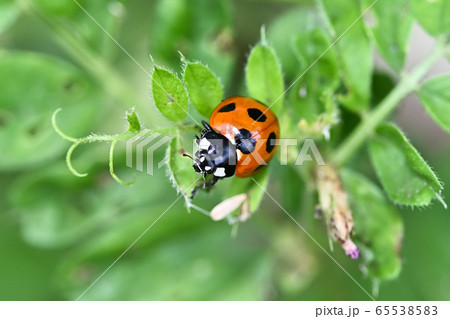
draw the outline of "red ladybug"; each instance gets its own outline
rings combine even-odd
[[[253,176],[266,166],[273,156],[276,148],[276,141],[279,137],[279,123],[274,113],[263,104],[250,98],[244,97],[230,97],[219,104],[211,115],[209,124],[204,121],[202,123],[205,128],[201,133],[201,137],[197,137],[196,142],[199,148],[195,155],[193,167],[198,172],[204,175],[213,174],[212,185],[222,178],[230,177],[234,175],[241,178]]]

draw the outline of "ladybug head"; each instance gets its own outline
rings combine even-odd
[[[195,154],[193,166],[196,172],[201,173],[204,175],[208,174],[212,174],[217,178],[223,178],[233,176],[236,168],[236,158],[237,158],[235,146],[226,137],[212,129],[204,120],[202,123],[205,128],[201,133],[201,137],[197,138],[196,142],[200,149]]]

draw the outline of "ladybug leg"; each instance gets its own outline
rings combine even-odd
[[[318,205],[317,205],[315,209],[315,211],[314,215],[316,219],[322,220],[324,215],[322,208]]]
[[[202,126],[203,124],[204,128],[201,132],[201,137],[203,138],[206,134],[211,132],[215,132],[213,128],[205,121],[202,121]]]
[[[203,175],[204,180],[203,181],[203,189],[209,188],[215,185],[219,179],[220,178],[214,175],[213,176],[212,180],[207,182],[205,179],[205,175]]]
[[[194,188],[191,193],[190,199],[192,200],[196,194],[199,188],[200,188],[200,184],[197,184]]]
[[[214,131],[211,127],[206,121],[202,121],[202,125],[204,126],[206,130],[210,132],[213,131]]]
[[[203,180],[203,189],[207,188],[206,187],[206,177],[205,179],[206,174],[204,173],[202,174]]]
[[[205,180],[205,174],[202,174],[203,180],[203,182],[202,183],[198,183],[193,189],[191,193],[190,199],[193,199],[196,194],[199,188],[200,190],[201,186],[203,188],[205,188],[206,181]]]
[[[198,146],[200,142],[200,138],[196,133],[195,138],[195,142]]]
[[[219,179],[220,178],[214,175],[212,180],[211,181],[206,183],[205,186],[209,188],[210,187],[214,186],[217,182]]]
[[[207,182],[205,178],[205,175],[203,175],[203,179],[204,178],[203,182],[196,185],[193,190],[191,194],[190,198],[193,199],[197,192],[200,188],[207,189],[208,189],[215,185],[220,178],[214,175],[212,180]]]

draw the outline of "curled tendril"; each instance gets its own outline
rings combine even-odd
[[[79,145],[88,143],[92,142],[101,141],[111,142],[110,153],[110,174],[115,180],[121,184],[126,185],[130,185],[135,182],[125,182],[119,178],[117,176],[114,171],[113,164],[113,154],[115,146],[118,140],[123,140],[128,139],[134,137],[137,133],[129,132],[123,134],[109,135],[101,135],[93,134],[83,138],[77,138],[71,137],[66,134],[60,129],[56,123],[56,115],[61,111],[61,107],[53,113],[52,119],[52,123],[53,127],[58,134],[63,138],[74,143],[67,152],[66,157],[66,162],[69,169],[74,175],[80,177],[84,177],[88,175],[87,173],[80,173],[73,167],[72,162],[72,155],[74,151]],[[145,130],[139,133],[143,135],[149,134],[145,131],[151,131],[149,130]]]
[[[81,144],[82,144],[82,140],[80,139],[74,138],[67,135],[60,129],[56,123],[56,116],[61,110],[61,108],[59,108],[53,113],[52,118],[52,125],[56,132],[63,138],[68,141],[73,142],[73,144],[69,149],[66,154],[66,162],[69,169],[74,175],[80,177],[84,177],[88,175],[87,173],[80,173],[73,167],[71,159],[73,151]]]
[[[114,165],[113,161],[114,155],[113,157],[115,145],[117,144],[117,140],[113,140],[111,143],[109,155],[109,163],[110,175],[119,183],[123,185],[129,186],[135,183],[135,179],[132,179],[134,180],[130,182],[126,182],[121,179],[115,174],[114,169]]]
[[[79,139],[71,137],[62,132],[62,130],[57,126],[56,121],[56,116],[62,109],[63,108],[59,108],[53,113],[52,118],[52,125],[55,131],[63,138],[74,143],[77,143]]]
[[[141,138],[148,136],[156,132],[163,134],[172,134],[180,129],[195,129],[195,127],[187,125],[182,127],[172,127],[152,130],[148,129],[143,129],[139,131],[128,131],[122,134],[108,135],[102,135],[94,134],[81,138],[75,138],[67,135],[59,128],[56,122],[56,115],[62,110],[59,108],[52,114],[52,125],[56,132],[64,139],[73,143],[71,147],[68,150],[66,156],[66,162],[69,169],[75,176],[84,177],[88,175],[87,173],[80,173],[72,166],[72,155],[74,151],[79,145],[94,142],[111,142],[109,154],[109,166],[110,174],[118,183],[128,186],[134,184],[135,181],[128,182],[124,181],[117,176],[114,171],[114,166],[113,156],[115,147],[118,141],[131,139],[137,136]]]
[[[71,146],[67,152],[66,157],[66,162],[69,169],[74,175],[80,177],[84,177],[88,175],[87,173],[79,173],[73,166],[71,157],[73,152],[81,143],[81,141],[77,141]]]

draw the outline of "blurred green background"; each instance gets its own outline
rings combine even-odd
[[[169,123],[157,112],[152,100],[148,75],[137,65],[72,1],[39,0],[34,2],[0,0],[0,300],[72,300],[77,298],[135,239],[163,213],[178,196],[162,168],[152,177],[125,166],[124,144],[118,148],[115,157],[117,174],[127,181],[136,176],[136,184],[130,187],[117,184],[107,172],[108,148],[103,144],[91,144],[80,147],[74,155],[74,166],[90,174],[84,178],[75,177],[68,171],[64,158],[69,143],[61,139],[51,127],[51,115],[56,108],[63,107],[57,121],[63,131],[72,136],[83,136],[95,132],[111,134],[122,131],[125,126],[124,112],[134,106],[147,127],[163,127]],[[180,200],[83,296],[84,300],[367,300],[368,296],[269,199],[265,198],[259,211],[248,221],[240,225],[235,238],[227,221],[215,222],[195,211],[188,213]],[[283,62],[283,38],[286,22],[293,19],[296,10],[309,10],[313,1],[200,0],[124,1],[79,1],[94,18],[149,72],[152,60],[177,72],[181,70],[178,49],[189,59],[202,61],[219,76],[227,95],[244,94],[243,72],[248,51],[259,39],[261,24],[266,26],[268,35]],[[450,216],[439,203],[434,203],[431,207],[413,210],[399,207],[405,228],[402,252],[404,269],[396,280],[381,283],[377,300],[450,300]],[[446,185],[450,179],[450,139],[411,101],[396,114],[399,124]],[[324,225],[313,218],[315,201],[289,167],[281,167],[274,161],[269,190],[280,202],[325,248],[329,246]],[[361,271],[359,263],[349,259],[337,246],[332,256],[370,292],[373,284]],[[208,210],[221,200],[227,186],[225,182],[209,194],[201,193],[195,202]],[[374,82],[373,93],[381,95],[393,85],[389,77],[381,71]],[[351,165],[373,176],[373,171],[364,154]],[[419,29],[412,41],[420,47],[423,35]],[[450,199],[450,189],[446,187],[442,197]],[[288,185],[290,192],[281,191],[281,184]],[[165,156],[162,150],[157,156],[160,161]]]

